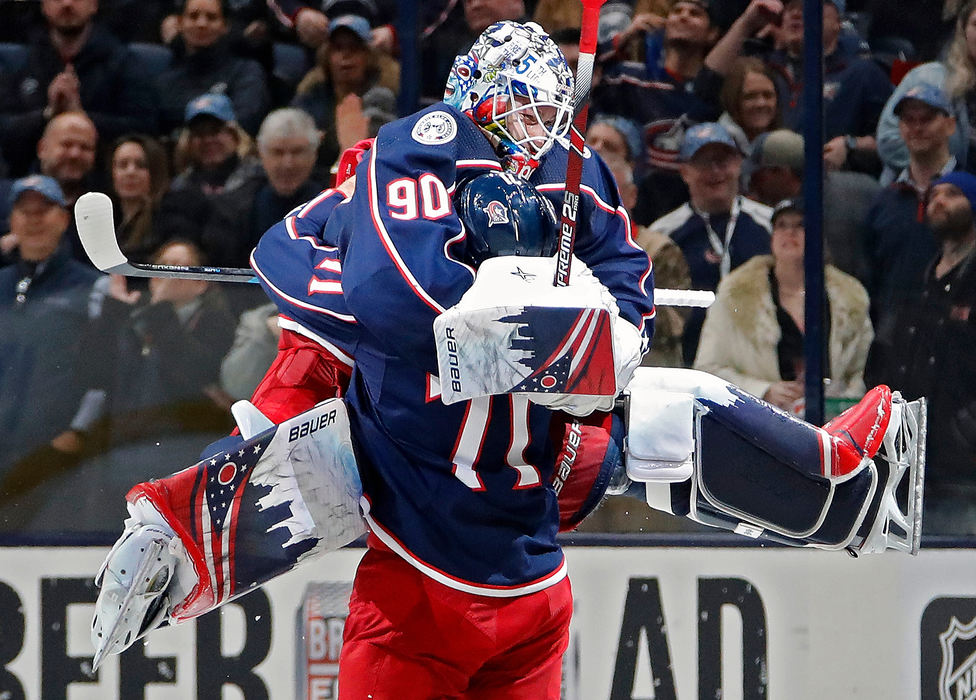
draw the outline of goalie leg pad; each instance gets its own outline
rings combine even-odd
[[[362,489],[352,449],[345,407],[341,400],[333,399],[241,443],[236,451],[218,454],[172,476],[135,486],[126,497],[132,504],[146,498],[178,536],[192,561],[197,583],[185,600],[175,601],[171,617],[178,622],[204,613],[287,571],[309,556],[344,546],[366,532],[358,507]]]
[[[877,408],[882,439],[870,432],[866,448],[852,460],[845,454],[843,469],[838,469],[839,442],[845,438],[799,420],[713,376],[689,370],[642,368],[628,387],[632,402],[637,392],[685,391],[695,395],[695,448],[691,479],[670,484],[648,482],[645,486],[649,506],[753,537],[763,535],[781,542],[832,549],[847,547],[856,553],[895,549],[917,553],[921,523],[921,498],[924,467],[925,403],[904,401],[896,392],[893,403],[888,392],[869,392],[862,409]],[[634,442],[634,429],[650,430],[653,426],[628,425],[628,443]],[[907,496],[899,496],[898,487],[908,483]]]
[[[819,437],[814,427],[798,421],[784,422],[765,404],[742,401],[733,407],[706,401],[700,403],[696,423],[699,467],[695,482],[696,490],[702,498],[720,510],[747,515],[789,536],[802,537],[810,535],[819,527],[833,496],[834,483],[818,474],[820,462]]]
[[[860,526],[877,487],[877,469],[868,461],[856,472],[843,479],[832,479],[796,469],[709,414],[699,416],[700,467],[694,481],[692,511],[696,518],[710,510],[732,516],[738,520],[795,540],[837,547],[847,546]]]

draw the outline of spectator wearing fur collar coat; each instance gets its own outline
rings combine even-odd
[[[712,373],[786,410],[800,410],[804,396],[804,357],[803,350],[805,285],[803,265],[804,243],[803,205],[801,200],[786,200],[775,207],[772,219],[771,255],[757,255],[731,272],[718,286],[715,303],[708,310],[694,364],[694,368]],[[825,270],[828,312],[825,319],[829,340],[826,367],[830,381],[826,389],[827,397],[860,398],[865,390],[863,374],[869,348],[874,335],[869,315],[869,299],[865,289],[856,279],[828,264]]]

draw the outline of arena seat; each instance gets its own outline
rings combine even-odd
[[[26,66],[28,55],[27,45],[9,42],[0,42],[0,70],[7,72],[16,72],[22,69]]]
[[[163,72],[169,67],[172,60],[172,52],[168,47],[160,44],[145,42],[133,42],[128,45],[130,50],[142,64],[148,75],[153,78]]]
[[[275,42],[272,47],[273,55],[274,75],[293,91],[311,66],[305,48],[299,45],[282,42]]]

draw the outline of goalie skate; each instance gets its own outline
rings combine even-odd
[[[97,574],[95,582],[101,589],[97,600],[91,635],[95,653],[93,660],[93,671],[97,669],[106,655],[119,653],[148,632],[162,624],[170,608],[167,590],[176,570],[178,551],[171,548],[169,543],[180,544],[173,533],[155,525],[147,525],[132,521],[123,537],[116,543]]]
[[[897,391],[892,395],[892,415],[880,449],[874,458],[879,477],[878,487],[882,490],[876,513],[865,534],[859,534],[849,548],[851,554],[879,553],[889,549],[917,554],[920,546],[925,459],[926,417],[926,403],[924,397],[907,403]]]

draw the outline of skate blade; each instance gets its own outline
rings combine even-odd
[[[103,580],[96,606],[96,613],[93,621],[92,638],[95,648],[92,666],[94,672],[108,654],[117,654],[127,648],[138,638],[151,603],[163,594],[170,580],[172,568],[168,562],[161,562],[161,555],[167,546],[157,539],[146,544],[146,550],[135,574],[128,581],[109,571],[112,581]],[[122,590],[126,591],[116,607],[111,601],[117,600]]]
[[[906,403],[899,393],[895,391],[892,403],[894,429],[889,429],[883,439],[883,444],[875,459],[884,461],[888,466],[887,482],[881,486],[884,490],[875,525],[857,550],[861,554],[882,552],[889,549],[917,555],[920,545],[922,526],[922,510],[925,464],[925,444],[927,424],[927,406],[924,398]],[[899,498],[898,490],[907,479],[907,487],[905,495]]]

